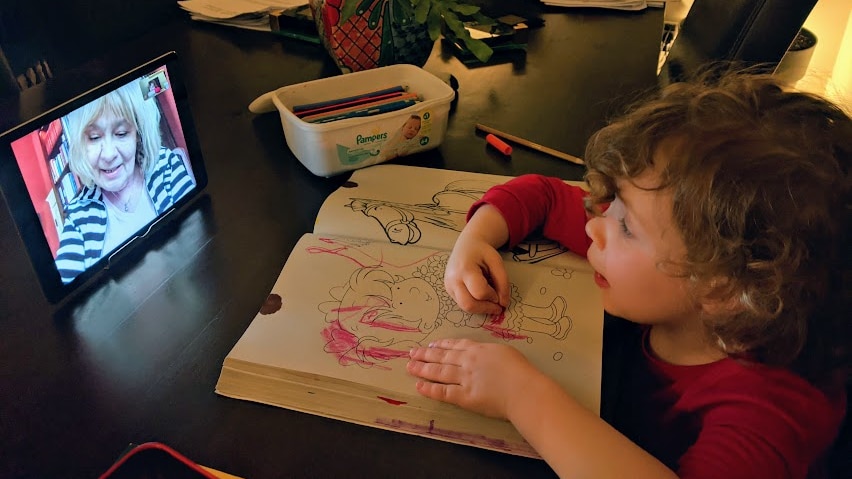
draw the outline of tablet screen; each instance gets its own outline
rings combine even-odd
[[[8,178],[4,178],[4,195],[16,219],[46,292],[51,299],[59,298],[76,282],[91,276],[91,271],[105,268],[114,254],[148,233],[152,227],[204,186],[205,180],[199,154],[185,104],[185,92],[175,87],[174,55],[170,54],[113,80],[16,129],[7,139],[17,170],[26,190],[26,198],[16,197],[15,188],[7,188]],[[26,215],[23,202],[35,216]],[[25,226],[34,217],[38,224]]]

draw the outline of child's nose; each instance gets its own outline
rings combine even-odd
[[[596,244],[599,249],[603,249],[605,245],[605,231],[603,218],[599,216],[594,216],[586,222],[585,229],[587,236]]]

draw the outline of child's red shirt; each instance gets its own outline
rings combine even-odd
[[[805,478],[835,438],[845,412],[845,397],[828,398],[823,392],[790,371],[754,363],[744,363],[728,358],[708,364],[695,366],[677,366],[657,359],[646,344],[646,333],[642,341],[639,361],[629,361],[632,370],[624,372],[623,393],[616,416],[623,419],[616,424],[628,437],[677,472],[681,478],[745,478],[749,479]],[[525,175],[493,188],[471,207],[468,217],[483,203],[491,204],[501,212],[509,228],[509,247],[513,246],[539,227],[543,235],[584,256],[591,242],[585,233],[586,214],[583,204],[585,192],[558,179],[536,175]]]

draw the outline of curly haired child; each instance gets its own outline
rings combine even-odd
[[[527,174],[490,190],[471,210],[448,262],[444,285],[455,301],[468,312],[498,313],[509,304],[509,284],[497,248],[518,243],[535,228],[590,260],[606,311],[638,324],[637,356],[626,376],[632,386],[619,414],[633,419],[618,430],[586,410],[509,345],[444,339],[411,351],[408,367],[421,394],[489,415],[508,419],[559,475],[565,477],[801,478],[818,473],[821,459],[834,440],[844,417],[849,366],[850,256],[850,159],[852,155],[852,120],[840,108],[816,96],[782,90],[770,76],[731,72],[673,85],[592,136],[586,150],[588,194],[555,178]]]

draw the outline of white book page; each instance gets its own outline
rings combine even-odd
[[[562,267],[511,263],[506,265],[513,288],[512,305],[500,316],[473,315],[460,311],[443,289],[443,272],[448,252],[324,235],[305,235],[296,245],[270,295],[270,308],[257,316],[227,358],[366,385],[400,398],[416,396],[413,378],[404,370],[410,348],[441,338],[452,337],[507,343],[519,349],[531,362],[562,385],[584,406],[599,414],[603,333],[603,312],[599,292],[590,274]],[[280,309],[272,312],[280,299]]]
[[[314,228],[314,233],[352,236],[403,245],[418,246],[449,251],[465,224],[467,211],[490,187],[504,183],[513,177],[389,164],[382,164],[354,171],[349,181],[329,196],[320,209]],[[504,259],[527,263],[546,262],[576,269],[592,270],[584,259],[550,241],[526,241],[513,250],[504,254]],[[581,182],[566,181],[566,183],[583,186]]]

